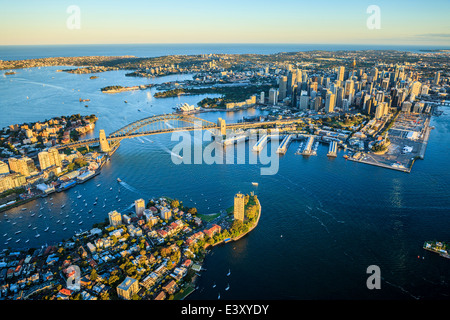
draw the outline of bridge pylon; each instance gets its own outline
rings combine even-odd
[[[219,126],[220,134],[222,135],[226,135],[226,123],[225,119],[219,118],[218,117],[217,124],[218,128]]]
[[[111,148],[106,138],[106,135],[104,130],[102,128],[99,132],[100,146],[101,152],[107,152],[111,151]]]

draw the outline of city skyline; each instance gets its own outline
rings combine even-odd
[[[287,0],[274,4],[267,1],[249,1],[241,2],[232,0],[226,3],[210,3],[203,1],[162,3],[138,1],[128,6],[117,3],[79,1],[75,3],[64,1],[57,2],[51,1],[35,3],[31,1],[21,2],[20,6],[14,3],[4,3],[0,15],[0,28],[4,31],[0,39],[0,45],[100,44],[177,43],[283,43],[306,44],[379,44],[448,46],[450,42],[450,34],[444,31],[450,29],[450,23],[446,17],[450,4],[446,1],[437,0],[427,6],[423,5],[421,1],[401,1],[394,3],[386,1],[348,1],[337,6],[331,1],[322,2],[320,7],[312,3]],[[379,28],[369,28],[367,24],[373,13],[369,7],[374,5],[379,8]],[[67,27],[74,23],[80,23],[74,27]],[[75,10],[69,9],[75,5]]]

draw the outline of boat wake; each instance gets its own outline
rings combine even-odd
[[[141,194],[141,192],[137,189],[133,187],[127,183],[123,181],[122,181],[120,182],[119,183],[119,184],[128,190],[136,193]]]
[[[322,209],[323,208],[316,207],[317,210],[319,210],[324,213],[328,215],[334,219],[332,220],[334,220],[339,223],[345,223],[345,221],[339,220],[337,220],[335,216],[328,212]]]
[[[311,217],[314,218],[319,221],[320,224],[324,227],[328,234],[329,233],[330,233],[327,227],[318,217],[311,214],[306,211],[305,212],[306,214]]]

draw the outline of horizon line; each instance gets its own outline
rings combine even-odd
[[[381,43],[312,43],[303,43],[287,42],[283,43],[271,42],[263,42],[259,43],[253,42],[198,42],[193,43],[185,42],[172,42],[174,43],[156,42],[153,43],[149,42],[140,42],[136,43],[60,43],[38,44],[0,44],[0,47],[17,46],[79,46],[86,45],[84,46],[111,45],[331,45],[344,46],[348,45],[367,46],[398,46],[437,47],[446,47],[450,50],[450,45],[438,44],[403,44]]]

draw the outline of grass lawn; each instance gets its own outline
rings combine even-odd
[[[183,292],[177,292],[174,296],[173,300],[182,300],[196,289],[194,287],[192,284],[189,284],[189,285],[184,288],[183,287]]]
[[[220,214],[221,213],[216,213],[214,214],[197,214],[198,217],[207,222],[209,222],[213,220],[219,216]]]

